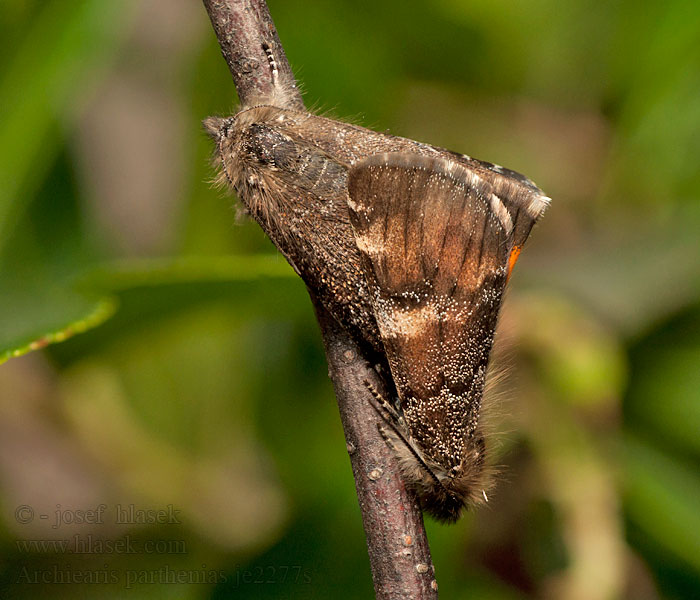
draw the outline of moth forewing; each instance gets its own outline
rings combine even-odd
[[[439,519],[456,521],[464,504],[485,498],[489,481],[479,415],[487,366],[514,241],[515,221],[521,218],[517,204],[497,197],[492,182],[449,157],[387,152],[361,161],[351,168],[348,181],[350,214],[375,315],[399,398],[403,421],[400,439],[407,439],[412,451],[398,450],[405,477],[417,490],[425,509]]]

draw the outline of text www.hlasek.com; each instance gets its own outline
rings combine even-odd
[[[88,554],[187,554],[187,545],[184,539],[157,539],[139,540],[127,535],[119,539],[102,539],[91,534],[85,535],[77,534],[67,539],[45,539],[41,540],[31,539],[16,540],[17,550],[21,553]]]

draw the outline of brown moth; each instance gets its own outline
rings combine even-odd
[[[489,471],[479,414],[489,356],[505,284],[531,229],[550,201],[529,179],[508,169],[439,148],[284,107],[283,97],[243,108],[234,117],[206,119],[205,128],[216,142],[222,181],[227,182],[323,306],[355,337],[374,361],[388,364],[397,397],[392,403],[377,397],[376,407],[389,426],[386,436],[397,454],[405,480],[417,493],[425,510],[440,520],[454,522],[467,504],[485,500]]]

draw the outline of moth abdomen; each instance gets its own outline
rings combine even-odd
[[[478,433],[472,437],[464,439],[462,445],[462,458],[459,463],[446,466],[423,454],[423,450],[407,432],[400,437],[395,434],[387,433],[398,459],[402,475],[407,484],[416,492],[422,508],[437,520],[449,523],[456,522],[464,510],[487,500],[487,493],[493,485],[493,470],[486,459],[486,447],[483,437]],[[409,440],[408,444],[414,444],[412,448],[408,448],[405,438]]]

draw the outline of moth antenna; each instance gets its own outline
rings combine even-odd
[[[248,109],[259,107],[287,107],[290,103],[295,103],[298,96],[298,90],[295,82],[284,76],[284,72],[280,72],[280,66],[270,45],[262,42],[261,47],[267,59],[272,85],[271,90],[259,96],[254,96],[247,99],[244,104],[239,114]]]
[[[386,424],[390,427],[418,462],[426,471],[439,487],[443,489],[448,496],[451,495],[433,471],[406,438],[389,416],[396,418],[399,417],[392,408],[390,408],[387,402],[368,380],[364,380],[363,382],[379,405],[371,403],[375,410]]]
[[[272,77],[274,87],[277,87],[279,80],[279,73],[277,63],[275,59],[272,51],[269,45],[263,42],[262,47],[267,57],[270,70]]]

